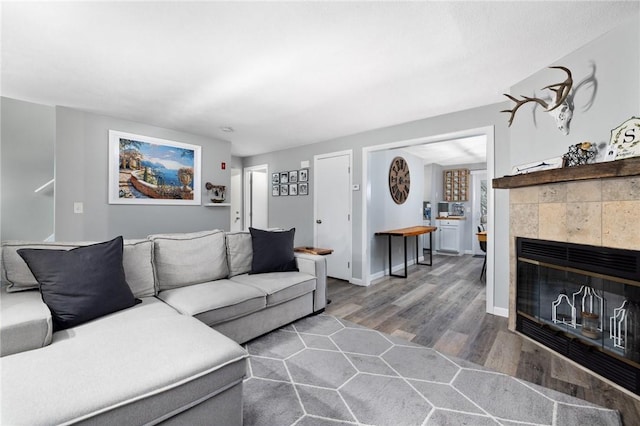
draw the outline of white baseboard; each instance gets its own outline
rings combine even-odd
[[[494,306],[493,310],[493,314],[499,316],[508,318],[509,314],[509,310],[505,308],[496,307]]]
[[[355,278],[351,278],[349,281],[349,283],[360,286],[366,286],[366,285],[362,279]]]

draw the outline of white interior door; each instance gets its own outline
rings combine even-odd
[[[238,232],[243,229],[242,224],[242,174],[241,169],[233,168],[231,170],[230,193],[231,202],[230,215],[230,232]]]
[[[352,278],[351,268],[352,260],[351,201],[351,150],[339,153],[327,154],[314,157],[314,167],[315,247],[334,249],[332,254],[327,257],[327,275],[339,279],[348,280]]]
[[[262,165],[245,168],[245,216],[244,225],[245,229],[252,227],[262,229],[268,228],[268,172],[267,165]]]

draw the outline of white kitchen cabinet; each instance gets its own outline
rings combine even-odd
[[[461,255],[464,253],[463,238],[464,220],[454,219],[438,219],[436,225],[438,229],[436,232],[437,244],[437,251],[443,254],[452,254]]]

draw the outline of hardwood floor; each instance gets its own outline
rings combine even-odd
[[[459,257],[433,255],[434,266],[411,266],[407,279],[388,277],[369,287],[356,286],[333,278],[328,278],[328,293],[332,303],[327,306],[326,312],[341,318],[436,349],[443,353],[459,357],[501,372],[610,408],[619,410],[625,426],[640,425],[640,399],[621,391],[576,367],[571,363],[523,337],[508,330],[506,318],[485,314],[485,282],[480,277],[483,259],[468,255]]]

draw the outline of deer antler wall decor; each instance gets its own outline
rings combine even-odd
[[[573,83],[571,71],[567,68],[562,66],[553,66],[548,68],[564,70],[567,74],[567,79],[563,82],[546,86],[541,90],[548,89],[555,93],[555,99],[550,103],[540,98],[535,97],[521,96],[522,100],[508,94],[504,94],[506,97],[515,102],[514,108],[510,110],[504,110],[500,112],[510,112],[509,127],[512,124],[516,111],[523,105],[530,102],[534,102],[540,105],[555,119],[557,127],[563,134],[568,135],[570,128],[569,128],[573,113],[573,106],[570,101],[569,96]]]

